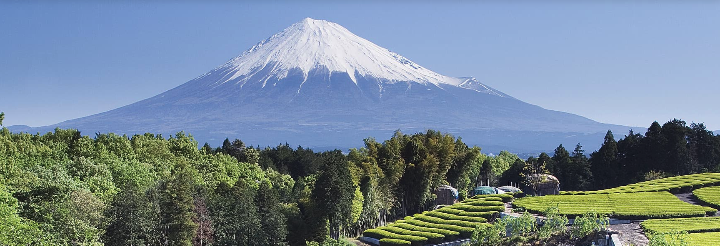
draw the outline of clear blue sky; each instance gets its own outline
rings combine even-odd
[[[653,121],[664,122],[676,117],[691,122],[703,122],[712,130],[720,129],[720,15],[720,2],[714,1],[649,1],[645,2],[603,1],[592,3],[576,3],[565,1],[504,3],[497,1],[435,3],[427,2],[402,1],[389,4],[379,1],[347,3],[324,1],[275,3],[219,1],[207,3],[158,1],[147,3],[136,1],[113,3],[102,1],[72,1],[68,3],[0,1],[0,110],[6,113],[5,125],[42,126],[113,109],[159,94],[198,76],[236,56],[253,45],[305,17],[324,19],[341,24],[354,33],[439,73],[451,76],[471,76],[518,99],[550,109],[578,114],[601,122],[646,127]]]

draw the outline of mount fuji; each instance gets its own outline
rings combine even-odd
[[[631,128],[623,126],[604,124],[573,114],[549,110],[523,102],[480,82],[473,77],[449,77],[434,72],[352,33],[336,23],[306,18],[254,46],[222,65],[177,87],[155,96],[117,109],[40,128],[26,129],[42,131],[57,127],[78,129],[84,133],[111,132],[122,134],[141,134],[146,132],[168,134],[183,131],[191,134],[201,143],[208,142],[215,146],[226,138],[238,138],[249,144],[265,146],[287,143],[320,149],[361,147],[363,138],[372,137],[386,140],[396,129],[408,133],[433,129],[461,136],[466,143],[478,145],[489,151],[506,149],[517,152],[550,151],[561,143],[572,146],[580,142],[591,148],[600,144],[607,129],[622,134]]]

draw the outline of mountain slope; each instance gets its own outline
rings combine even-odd
[[[216,145],[225,138],[240,138],[251,144],[272,145],[284,142],[309,146],[358,147],[366,137],[387,138],[397,129],[408,132],[436,129],[456,134],[469,143],[521,151],[550,150],[559,144],[599,135],[595,142],[600,142],[607,129],[627,131],[627,127],[603,124],[576,115],[544,109],[521,101],[494,89],[472,78],[454,78],[435,73],[401,56],[353,34],[338,24],[307,18],[261,42],[212,71],[157,96],[107,112],[68,121],[51,126],[77,128],[86,133],[99,132],[112,132],[132,134],[148,132],[170,134],[183,130],[192,134],[201,142],[210,142]]]

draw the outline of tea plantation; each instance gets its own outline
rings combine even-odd
[[[690,204],[682,201],[672,194],[668,192],[639,192],[635,193],[622,193],[600,194],[578,195],[563,195],[532,197],[521,198],[514,202],[514,206],[523,208],[534,213],[540,213],[552,207],[558,207],[561,214],[573,217],[591,211],[609,215],[611,217],[622,219],[638,219],[661,218],[684,217],[703,216],[717,212],[717,209]]]
[[[696,174],[672,177],[641,182],[623,186],[608,189],[593,191],[565,191],[559,194],[564,195],[601,194],[620,193],[649,192],[654,191],[667,191],[673,193],[678,193],[689,192],[700,187],[720,185],[720,173],[703,173],[701,174]]]
[[[491,228],[490,224],[505,208],[505,203],[512,202],[514,207],[524,209],[529,212],[539,214],[556,208],[559,215],[574,217],[593,212],[619,219],[645,220],[641,225],[645,233],[658,235],[666,233],[684,232],[684,240],[691,245],[720,245],[720,217],[710,217],[718,211],[714,208],[691,204],[681,200],[672,193],[691,192],[699,199],[708,204],[720,207],[720,173],[704,173],[653,180],[599,191],[571,191],[556,195],[528,197],[513,200],[513,196],[508,194],[476,196],[456,204],[410,216],[385,226],[364,231],[363,236],[379,239],[380,245],[415,245],[436,244],[470,237],[475,229]]]
[[[488,221],[498,216],[499,212],[506,210],[503,201],[512,201],[512,195],[486,195],[484,196],[477,196],[459,203],[432,211],[428,211],[410,216],[404,218],[388,225],[364,231],[363,236],[378,239],[380,240],[380,245],[417,245],[434,244],[452,241],[462,238],[469,238],[476,228],[489,227]]]
[[[698,189],[693,191],[693,194],[700,200],[712,206],[716,207],[720,207],[720,186],[716,186],[712,187],[707,187]]]

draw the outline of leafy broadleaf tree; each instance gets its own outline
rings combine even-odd
[[[325,213],[325,217],[329,222],[330,234],[333,239],[337,239],[342,226],[346,225],[350,222],[352,202],[355,190],[352,183],[352,179],[346,158],[339,150],[323,153],[324,165],[323,171],[319,175],[312,193],[314,200],[318,202],[318,207]]]
[[[195,235],[197,225],[192,221],[195,215],[193,194],[194,188],[194,175],[189,166],[185,161],[179,161],[175,166],[170,177],[166,180],[161,182],[160,189],[161,227],[169,245],[192,245],[192,240]]]
[[[287,229],[287,220],[282,211],[282,207],[278,198],[277,191],[271,187],[270,182],[262,182],[256,195],[256,204],[258,208],[258,215],[260,219],[261,232],[257,237],[258,242],[261,245],[283,245],[286,243]]]

